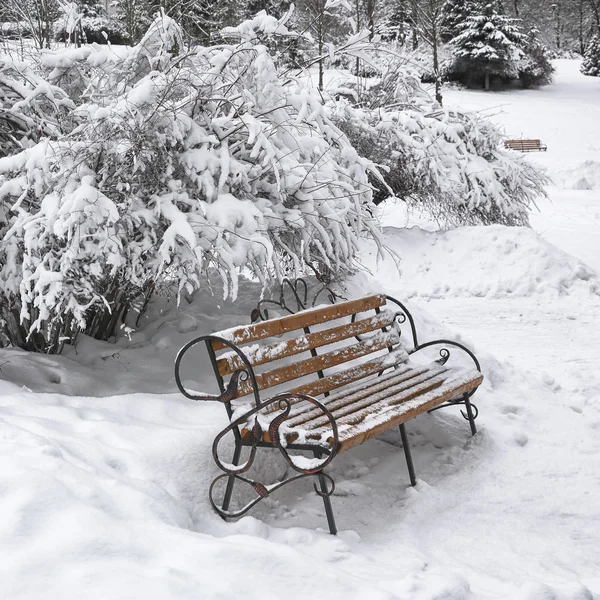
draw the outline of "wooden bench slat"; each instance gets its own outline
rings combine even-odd
[[[346,425],[356,425],[362,422],[368,417],[372,415],[388,411],[390,406],[404,402],[437,388],[441,386],[448,377],[447,372],[430,377],[425,377],[423,381],[419,381],[407,386],[393,394],[387,395],[381,398],[379,402],[372,399],[369,405],[360,410],[353,411],[351,406],[349,411],[339,418],[335,417],[339,427]]]
[[[344,390],[322,401],[333,414],[337,416],[337,411],[350,404],[354,405],[365,398],[372,403],[371,395],[387,390],[391,393],[400,386],[409,386],[413,384],[413,379],[423,377],[432,377],[442,372],[444,368],[436,365],[436,369],[427,366],[419,369],[412,369],[408,368],[390,373],[391,377],[381,377],[375,380],[369,380],[357,390]],[[293,427],[301,425],[322,417],[324,412],[310,405],[309,410],[295,414],[285,422],[288,426]]]
[[[433,390],[415,398],[396,405],[390,414],[383,413],[376,416],[362,427],[349,428],[345,431],[340,433],[338,452],[345,451],[379,435],[413,418],[419,414],[427,411],[447,401],[458,397],[478,387],[483,382],[483,376],[479,375],[457,386],[450,383],[446,386]]]
[[[324,394],[361,380],[391,368],[403,369],[405,371],[410,369],[400,364],[405,361],[408,355],[404,349],[400,347],[385,356],[381,356],[357,366],[351,367],[326,376],[322,378],[297,387],[290,390],[290,393],[303,394],[318,397]],[[280,409],[275,405],[271,405],[265,412],[274,412]],[[382,376],[391,375],[389,373]],[[298,404],[293,401],[292,404]]]
[[[399,383],[392,379],[394,385],[383,387],[374,385],[372,390],[368,390],[355,399],[350,396],[339,401],[333,406],[327,403],[327,407],[338,422],[343,423],[345,417],[349,419],[352,414],[364,410],[367,415],[369,407],[382,403],[391,396],[396,397],[405,391],[414,390],[418,393],[420,389],[424,389],[430,384],[442,383],[448,376],[447,371],[441,367],[414,371],[408,371]],[[329,421],[322,411],[318,415],[300,422],[300,426],[306,429],[314,429],[327,425]]]
[[[394,320],[395,313],[390,310],[385,310],[380,313],[371,317],[329,329],[304,335],[286,342],[281,342],[264,346],[260,348],[244,351],[251,364],[257,366],[301,353],[310,350],[378,330],[391,325]],[[227,357],[221,356],[217,362],[217,366],[221,376],[229,375],[238,369],[243,368],[244,364],[238,355],[234,353],[228,353]]]
[[[464,373],[462,382],[456,383],[451,370],[444,370],[443,374],[438,373],[430,380],[413,385],[407,389],[392,395],[378,403],[372,403],[370,407],[341,418],[335,415],[339,430],[339,442],[338,453],[347,450],[399,425],[430,409],[476,388],[482,383],[483,377],[480,373],[471,371]],[[327,420],[319,426],[312,429],[308,427],[295,427],[285,435],[289,444],[295,443],[302,437],[307,440],[321,440],[324,444],[323,436],[330,434]],[[272,443],[266,429],[263,433],[263,442]],[[249,439],[250,431],[244,428],[241,432],[243,439]],[[333,443],[333,439],[327,438],[327,444]]]
[[[289,332],[356,314],[384,306],[387,302],[384,294],[379,294],[328,306],[305,310],[295,314],[250,325],[238,327],[218,332],[214,334],[238,345],[255,342],[269,337],[276,336]],[[214,340],[212,347],[214,351],[222,350],[228,347],[223,344]]]
[[[291,365],[287,365],[255,376],[258,389],[262,390],[282,384],[365,356],[369,354],[389,348],[399,344],[399,337],[396,331],[377,334],[367,340],[314,357],[303,360]],[[240,383],[236,398],[252,393],[253,389],[252,382],[248,380]]]

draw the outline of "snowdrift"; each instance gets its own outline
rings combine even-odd
[[[543,239],[538,233],[528,228],[509,228],[500,226],[458,228],[447,232],[431,232],[415,227],[402,229],[391,227],[384,228],[384,243],[400,257],[401,278],[399,287],[404,298],[420,297],[433,298],[456,297],[484,297],[488,298],[521,297],[543,294],[565,294],[574,286],[593,292],[599,288],[596,273],[581,261],[567,254]],[[384,272],[393,278],[395,269],[394,261],[374,262],[375,251],[369,248],[365,253],[363,259],[369,268],[380,273]],[[391,280],[383,277],[382,282]]]
[[[564,189],[581,190],[593,190],[600,189],[600,161],[594,160],[586,160],[576,167],[564,170],[559,172],[556,178],[558,182]]]

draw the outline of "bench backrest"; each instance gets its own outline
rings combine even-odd
[[[214,335],[233,343],[241,349],[253,367],[259,391],[287,383],[286,390],[317,397],[341,386],[377,373],[405,360],[407,356],[403,349],[391,350],[399,344],[399,334],[392,326],[397,314],[393,311],[381,308],[386,304],[386,295],[375,295],[328,306],[314,308],[287,316],[215,333]],[[213,365],[220,380],[245,366],[243,362],[228,346],[217,340],[210,342],[214,360]],[[253,393],[252,381],[239,381],[236,398]],[[294,387],[295,380],[303,380]],[[362,340],[355,336],[366,336]],[[362,363],[354,362],[362,358]],[[319,330],[311,331],[315,326]],[[333,348],[325,348],[334,344]]]

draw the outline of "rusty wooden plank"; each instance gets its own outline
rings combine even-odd
[[[214,333],[214,335],[221,337],[238,345],[255,342],[259,340],[304,328],[356,314],[377,308],[385,305],[386,301],[385,295],[379,294],[324,307],[310,309],[291,315],[246,326],[242,326]],[[228,347],[217,341],[211,343],[214,351],[218,351]]]
[[[260,374],[256,375],[256,381],[260,391],[272,387],[345,363],[394,346],[399,343],[399,336],[395,330],[375,335],[367,340],[317,356],[313,357]],[[240,384],[236,397],[241,397],[253,392],[252,382],[248,380]]]
[[[254,351],[244,351],[252,366],[257,366],[292,356],[306,351],[342,341],[387,327],[393,323],[395,312],[386,310],[369,318],[301,336],[285,342],[281,342],[264,346]],[[238,354],[231,353],[226,357],[221,357],[216,363],[221,376],[229,375],[236,370],[245,367]]]

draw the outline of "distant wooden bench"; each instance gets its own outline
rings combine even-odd
[[[214,480],[209,490],[210,502],[222,518],[239,517],[268,495],[289,482],[312,476],[319,480],[315,490],[323,499],[330,532],[335,535],[336,529],[330,498],[334,490],[333,480],[323,470],[335,456],[399,425],[411,483],[417,484],[404,423],[422,413],[447,406],[464,405],[472,433],[476,434],[475,419],[479,411],[469,400],[483,379],[478,361],[469,350],[457,342],[440,340],[419,344],[413,318],[401,302],[380,294],[309,309],[270,320],[263,304],[253,314],[268,320],[196,338],[181,348],[176,360],[175,375],[178,388],[185,396],[194,400],[217,400],[225,405],[231,424],[217,435],[213,445],[214,460],[223,473]],[[201,394],[185,389],[180,372],[184,355],[194,346],[201,343],[206,346],[221,393],[217,395]],[[257,449],[263,447],[278,448],[296,475],[272,485],[265,485],[248,477]],[[252,486],[257,495],[241,509],[229,509],[235,480]],[[221,461],[218,450],[220,441],[226,434],[234,434],[235,447],[232,464]],[[474,368],[448,367],[450,348],[460,349]],[[415,362],[410,355],[433,346],[440,346],[439,358],[432,362]],[[306,307],[306,285],[302,301],[297,283],[293,283],[299,309]],[[409,326],[412,339],[404,341],[399,328],[404,322]],[[242,447],[250,447],[249,459],[240,465]],[[214,499],[218,485],[224,488],[222,504]],[[290,455],[289,451],[309,451],[314,457]],[[291,311],[284,302],[265,301]],[[263,399],[262,394],[268,390],[273,394]]]
[[[513,150],[525,152],[534,151],[547,151],[547,146],[541,143],[541,140],[537,139],[516,139],[514,140],[506,140],[504,143],[505,147]]]

